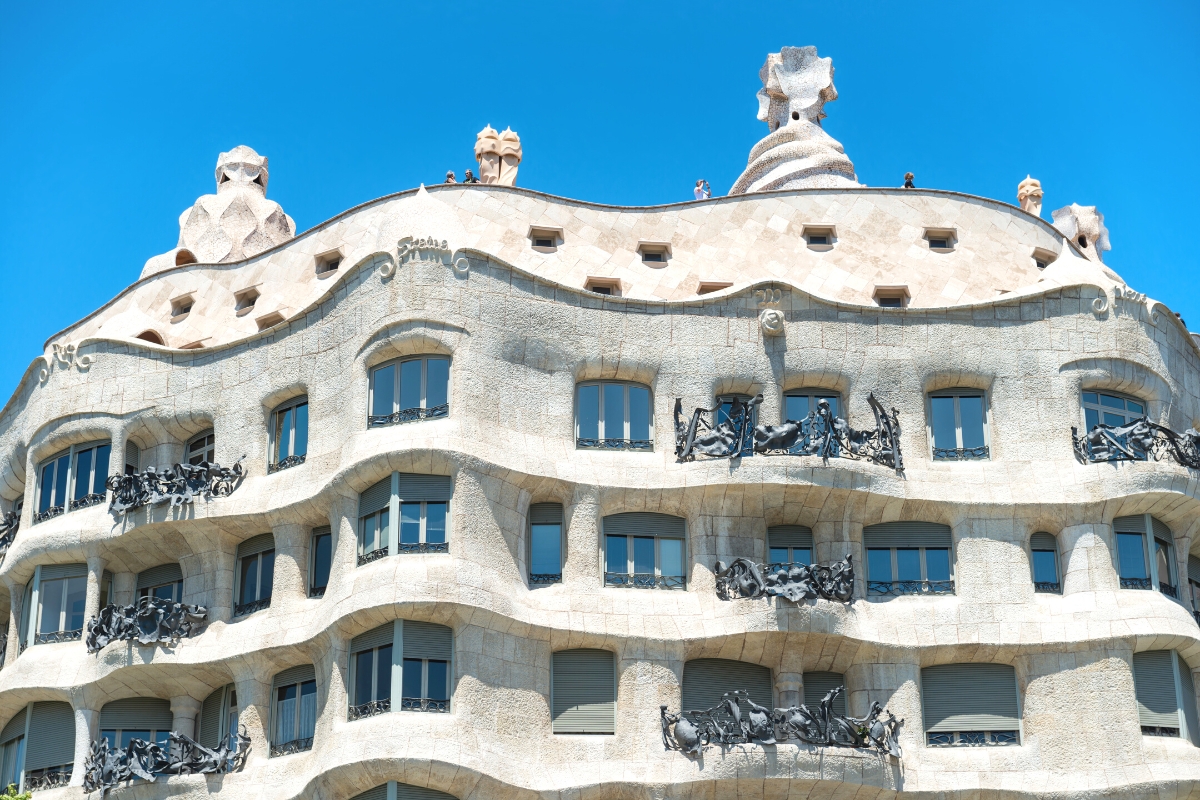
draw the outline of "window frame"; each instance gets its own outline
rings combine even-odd
[[[305,463],[309,444],[309,419],[311,408],[307,409],[305,415],[305,453],[295,453],[296,415],[292,414],[292,422],[287,434],[288,438],[288,455],[282,458],[279,457],[282,438],[280,427],[280,419],[289,411],[294,411],[301,406],[309,406],[309,395],[303,394],[292,398],[278,405],[271,411],[269,431],[268,474]]]
[[[767,546],[767,561],[766,565],[768,568],[776,566],[792,566],[800,564],[807,566],[811,566],[813,562],[813,548],[807,548],[788,546],[780,548],[772,548],[768,539]],[[788,561],[776,561],[772,556],[772,550],[787,550]],[[795,561],[795,551],[805,551],[809,553],[808,561],[802,562]]]
[[[866,593],[868,597],[888,597],[914,595],[919,596],[943,596],[956,594],[956,573],[953,541],[946,547],[928,547],[924,545],[881,547],[863,547],[866,554]],[[921,573],[920,580],[902,580],[898,578],[898,553],[900,549],[909,550],[918,550]],[[935,581],[928,578],[927,550],[946,550],[949,564],[949,579]],[[887,549],[890,553],[890,580],[885,581],[876,580],[870,573],[870,551]],[[920,584],[917,591],[907,591],[897,584]],[[873,584],[889,584],[888,592],[873,588]]]
[[[398,497],[398,510],[395,531],[396,554],[427,553],[448,553],[451,528],[451,500],[407,500]],[[430,503],[446,505],[445,517],[444,542],[427,542],[428,527],[427,509]],[[403,526],[403,509],[406,504],[420,504],[420,511],[418,537],[418,543],[405,543],[401,541]]]
[[[284,755],[312,750],[317,720],[319,715],[317,708],[317,682],[314,676],[312,680],[291,682],[273,686],[271,702],[271,724],[269,728],[268,744],[270,756]],[[283,742],[279,740],[279,726],[282,721],[280,708],[281,701],[278,694],[294,687],[296,690],[292,737]],[[302,688],[312,683],[312,691],[314,708],[312,736],[301,737],[301,706],[304,696]],[[293,746],[285,748],[288,744]]]
[[[749,414],[749,427],[751,431],[757,425],[758,415],[758,406],[750,404],[754,397],[744,393],[730,392],[715,395],[716,408],[714,421],[719,425],[729,418],[727,406],[731,409],[734,401],[739,400],[745,405]],[[749,434],[745,437],[745,442],[741,452],[741,457],[750,457],[754,456],[753,443],[753,436]]]
[[[931,460],[940,462],[963,461],[984,461],[991,460],[990,411],[989,392],[983,389],[954,388],[926,392],[926,425],[929,444],[929,453]],[[933,399],[947,397],[953,398],[955,422],[956,448],[937,448],[933,425]],[[983,446],[974,448],[963,448],[963,428],[960,401],[964,397],[981,397]],[[939,455],[940,450],[944,455]]]
[[[1055,542],[1054,550],[1047,550],[1043,548],[1035,548],[1031,536],[1028,548],[1030,561],[1031,577],[1035,593],[1062,594],[1063,574],[1057,536],[1044,531],[1040,531],[1036,533],[1045,533],[1053,538]],[[1053,554],[1054,562],[1055,580],[1052,582],[1038,581],[1034,559],[1034,552],[1049,552]]]
[[[347,685],[348,705],[348,721],[354,721],[382,713],[389,713],[394,710],[393,693],[397,663],[397,645],[393,626],[393,641],[352,653]],[[356,703],[358,691],[358,659],[368,654],[372,658],[370,699],[365,703]],[[379,697],[379,675],[380,669],[379,652],[387,647],[390,651],[387,674],[388,694],[386,699]],[[402,671],[402,657],[399,664]],[[386,701],[387,707],[380,705]]]
[[[654,452],[655,433],[654,394],[651,386],[634,381],[598,379],[577,382],[575,389],[574,427],[576,450],[623,450],[633,452]],[[608,385],[618,385],[623,387],[623,429],[621,438],[609,438],[605,422],[605,413],[604,388]],[[647,392],[648,439],[630,439],[631,388],[643,389]],[[581,390],[593,386],[597,387],[598,397],[597,409],[598,413],[597,437],[594,439],[582,437],[580,425]]]
[[[333,573],[333,546],[332,527],[328,530],[319,527],[310,533],[309,562],[307,581],[307,597],[312,598],[319,598],[324,596]],[[326,577],[325,585],[319,587],[315,585],[317,566],[317,540],[323,537],[329,537],[330,548],[329,567],[329,573]]]
[[[1138,419],[1149,418],[1149,404],[1145,401],[1134,396],[1120,392],[1101,389],[1080,389],[1080,408],[1081,420],[1084,431],[1089,431],[1093,428],[1088,424],[1087,411],[1091,410],[1096,412],[1099,424],[1109,424],[1103,422],[1103,415],[1107,413],[1120,415],[1125,420],[1122,425],[1128,424]],[[1099,398],[1104,395],[1122,400],[1126,406],[1119,411],[1112,407],[1103,406]],[[1141,414],[1133,417],[1127,406],[1131,402],[1140,405],[1143,410]],[[1094,401],[1089,401],[1084,398],[1089,394],[1093,394],[1098,398]]]
[[[611,534],[601,531],[603,539],[602,560],[603,586],[608,587],[679,590],[686,591],[688,582],[688,542],[686,523],[683,537],[663,536],[639,536],[635,534]],[[634,572],[635,560],[633,540],[648,537],[654,541],[654,573],[651,580],[647,577],[638,580],[637,576],[648,576],[650,574]],[[663,576],[662,572],[660,542],[665,539],[681,542],[681,570],[684,574],[680,576]],[[626,561],[627,571],[623,573],[609,572],[608,567],[608,553],[607,548],[610,538],[626,538]],[[608,577],[619,575],[625,576],[625,580],[613,580]]]
[[[449,712],[450,706],[451,688],[453,680],[451,659],[429,658],[410,658],[402,655],[400,660],[401,666],[401,674],[400,711],[420,711]],[[436,700],[429,697],[429,666],[431,662],[446,664],[446,683],[445,692],[447,696],[445,700]],[[406,662],[421,662],[421,698],[406,697],[403,690],[404,677],[407,673]]]
[[[35,605],[30,635],[32,644],[44,644],[75,640],[81,638],[83,629],[87,626],[86,607],[87,575],[56,578],[44,581],[41,577],[41,570],[39,566],[36,576],[36,596],[30,599]],[[52,631],[42,631],[43,611],[47,595],[46,586],[62,583],[58,626]],[[70,595],[70,581],[83,581],[83,586],[85,610],[81,611],[81,625],[78,629],[66,627],[71,615],[66,602]],[[43,641],[40,637],[48,637]]]
[[[1142,532],[1115,531],[1115,518],[1110,524],[1112,531],[1119,589],[1152,590],[1182,604],[1179,569],[1175,556],[1174,534],[1166,524],[1159,521],[1160,524],[1167,528],[1170,535],[1166,540],[1160,539],[1154,530],[1155,519],[1151,513],[1135,515],[1143,518]],[[1147,576],[1148,586],[1133,585],[1143,579],[1123,577],[1119,543],[1120,535],[1133,536],[1140,536],[1142,543],[1143,567]],[[1157,542],[1163,542],[1166,546],[1170,583],[1163,584],[1158,571],[1157,556]]]
[[[183,584],[183,579],[179,580],[138,589],[138,596],[139,600],[143,597],[160,597],[153,592],[166,586],[173,586],[172,597],[162,599],[168,599],[172,602],[182,602]]]
[[[526,550],[528,554],[527,567],[528,582],[531,587],[546,586],[563,583],[563,567],[565,562],[566,544],[565,504],[560,504],[562,508],[562,516],[557,524],[559,529],[559,569],[557,573],[534,573],[532,560],[533,556],[533,528],[535,524],[532,519],[528,509],[526,511]],[[539,578],[547,578],[554,576],[554,580],[535,580],[535,576]],[[546,525],[550,523],[536,523],[540,525]],[[530,503],[530,508],[537,503]]]
[[[233,618],[248,616],[260,610],[270,608],[273,591],[273,580],[275,572],[275,562],[276,548],[272,548],[243,556],[236,560],[236,565],[234,595],[235,601],[243,597],[244,589],[242,577],[243,571],[243,563],[248,559],[257,559],[256,576],[256,597],[250,601],[234,602]],[[262,594],[263,584],[262,577],[264,558],[269,553],[272,558],[271,580],[266,597]]]
[[[192,437],[186,442],[184,456],[189,465],[198,465],[205,462],[212,464],[217,463],[215,457],[215,429],[209,428]],[[192,451],[197,444],[203,445],[195,456]],[[201,461],[194,461],[198,456]],[[205,458],[206,454],[211,457]]]
[[[367,425],[368,429],[383,427],[401,423],[443,418],[448,416],[451,402],[451,371],[453,367],[452,356],[443,354],[429,353],[399,357],[371,366],[368,371],[368,406]],[[421,371],[420,406],[406,409],[400,407],[401,368],[403,364],[412,361],[421,361]],[[428,368],[430,359],[445,360],[447,375],[446,386],[446,402],[433,407],[428,406],[429,383]],[[389,367],[394,367],[392,413],[385,415],[374,415],[376,383],[376,374]]]
[[[112,439],[100,439],[71,445],[40,461],[37,467],[37,493],[32,522],[34,524],[74,511],[102,503],[107,499],[107,479],[112,473]],[[108,447],[107,472],[103,477],[102,492],[90,491],[80,499],[74,497],[78,479],[78,461],[81,454],[88,451],[96,451],[104,447]],[[51,487],[51,503],[43,512],[42,501],[46,486],[45,469],[54,466],[54,476]],[[55,497],[60,463],[65,459],[66,478],[63,482],[63,498]],[[90,489],[95,490],[96,468],[96,459],[93,454],[87,480]]]

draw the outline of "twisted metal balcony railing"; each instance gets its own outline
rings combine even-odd
[[[717,421],[721,406],[710,409],[696,408],[689,420],[682,413],[682,399],[677,398],[674,410],[675,450],[678,461],[692,461],[699,455],[715,458],[739,458],[747,454],[768,455],[820,456],[826,465],[831,457],[866,460],[892,468],[899,474],[904,469],[900,443],[900,427],[897,409],[885,410],[872,393],[866,398],[875,418],[875,429],[859,431],[852,429],[844,419],[834,416],[827,400],[819,399],[817,409],[800,420],[787,420],[779,425],[752,424],[756,409],[764,399],[760,394],[747,402],[735,397],[723,420]]]
[[[535,585],[548,585],[562,582],[562,573],[531,573],[529,577],[530,584]]]
[[[269,464],[267,470],[268,474],[273,474],[286,469],[305,463],[306,458],[306,454],[298,454],[289,456],[277,462]]]
[[[992,731],[927,732],[927,746],[990,746],[1013,745],[1018,744],[1018,732],[1014,730]]]
[[[359,554],[357,558],[357,566],[363,566],[386,557],[389,553],[388,547],[382,547],[368,552]]]
[[[426,698],[402,698],[400,707],[402,711],[445,712],[449,712],[449,700],[437,700]]]
[[[685,589],[685,584],[683,576],[664,576],[651,573],[629,573],[605,572],[605,585],[612,587],[654,589]]]
[[[990,458],[990,450],[987,445],[971,448],[933,448],[933,456],[934,460],[981,460]]]
[[[272,745],[269,750],[269,757],[274,757],[290,755],[311,750],[313,746],[314,738],[311,737],[295,739],[287,742]]]
[[[1121,426],[1098,424],[1081,436],[1075,426],[1071,428],[1073,445],[1077,458],[1084,463],[1099,463],[1125,461],[1161,460],[1167,456],[1186,468],[1200,469],[1200,433],[1193,428],[1180,435],[1165,427],[1149,421],[1145,416]]]
[[[53,632],[39,633],[35,633],[33,643],[38,645],[42,644],[61,643],[81,640],[82,634],[82,629],[75,630],[66,630]]]
[[[122,516],[137,508],[168,503],[172,506],[193,504],[196,497],[202,497],[206,500],[229,496],[241,483],[245,475],[242,465],[243,456],[229,468],[205,461],[198,464],[178,464],[160,470],[152,466],[139,473],[111,475],[105,484],[113,493],[109,508],[111,514]]]
[[[391,708],[391,704],[390,699],[375,700],[362,704],[351,706],[348,711],[348,721],[354,721],[390,712]]]
[[[1120,587],[1124,589],[1135,589],[1148,590],[1152,589],[1152,581],[1148,578],[1136,578],[1120,577]]]
[[[0,563],[2,563],[2,559],[14,541],[20,525],[20,514],[14,511],[10,511],[0,515]]]
[[[448,403],[426,408],[414,408],[404,409],[388,415],[368,415],[368,428],[387,426],[430,419],[440,418],[448,416]]]
[[[50,506],[44,511],[36,512],[33,517],[33,523],[36,524],[64,514],[65,510],[64,506]]]
[[[1148,736],[1167,737],[1179,737],[1180,731],[1179,727],[1157,726],[1151,726],[1143,725],[1141,728],[1141,733]]]
[[[25,777],[26,789],[32,792],[57,788],[68,786],[73,773],[73,764],[67,764],[37,770],[27,773]]]
[[[904,580],[902,581],[867,581],[867,590],[869,595],[884,596],[925,595],[951,595],[955,593],[953,580],[936,581],[924,580]]]
[[[1160,592],[1172,598],[1178,599],[1178,593],[1176,587],[1160,581],[1159,586]]]
[[[168,744],[165,746],[134,737],[125,748],[116,749],[105,736],[93,742],[84,765],[84,791],[89,794],[99,791],[102,797],[110,790],[135,779],[153,781],[159,775],[204,774],[230,773],[243,767],[250,745],[250,740],[244,726],[237,732],[234,747],[229,746],[231,737],[227,737],[214,749],[203,746],[191,738],[173,731],[168,734]]]
[[[854,580],[852,557],[849,553],[843,560],[827,565],[810,565],[790,563],[773,563],[760,565],[743,558],[735,559],[727,568],[721,560],[715,563],[716,593],[721,600],[774,596],[783,597],[793,602],[818,598],[846,603],[852,599]]]
[[[1034,585],[1035,592],[1044,593],[1053,593],[1062,594],[1062,587],[1060,582],[1035,582]]]
[[[617,450],[652,451],[654,446],[652,440],[609,438],[577,438],[577,448],[584,449]]]
[[[412,543],[398,542],[397,547],[398,553],[412,554],[413,553],[449,553],[448,542],[420,542]]]
[[[270,596],[253,601],[236,605],[234,611],[235,617],[248,615],[270,607],[271,601]]]
[[[83,497],[72,500],[69,505],[69,510],[72,511],[100,504],[106,500],[106,495],[103,493],[91,493]]]
[[[168,599],[146,596],[138,599],[136,603],[125,606],[109,604],[87,623],[86,647],[89,653],[96,653],[113,641],[135,641],[144,646],[160,643],[171,646],[177,645],[181,639],[197,632],[205,619],[207,612],[204,607],[176,602]]]

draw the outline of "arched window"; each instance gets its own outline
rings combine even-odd
[[[955,389],[935,392],[929,395],[929,429],[932,445],[932,457],[936,460],[969,460],[986,459],[990,457],[986,394],[982,390]]]
[[[1157,589],[1167,596],[1178,599],[1179,594],[1173,546],[1173,537],[1169,527],[1149,514],[1142,514],[1115,518],[1113,524],[1117,547],[1117,559],[1121,587],[1133,589]]]
[[[133,738],[140,739],[166,748],[169,744],[169,735],[172,729],[173,719],[169,700],[149,697],[135,697],[109,702],[101,709],[100,720],[101,737],[107,739],[111,748],[125,750]]]
[[[87,572],[86,563],[71,564],[49,564],[36,567],[33,578],[27,585],[22,614],[20,637],[25,646],[79,640],[84,626],[84,607],[86,598]]]
[[[1056,538],[1051,534],[1042,532],[1032,534],[1030,542],[1032,579],[1034,583],[1035,592],[1061,593],[1062,587]]]
[[[236,692],[233,684],[229,684],[212,692],[204,701],[198,721],[197,740],[202,745],[211,749],[217,749],[222,742],[227,742],[230,749],[236,751],[238,747],[238,708]]]
[[[1088,460],[1093,462],[1121,460],[1145,460],[1147,456],[1136,437],[1131,440],[1129,428],[1134,422],[1147,416],[1146,404],[1140,399],[1114,392],[1084,391],[1080,396],[1085,429],[1088,434],[1081,443],[1077,440],[1077,447],[1085,447]]]
[[[449,373],[450,359],[444,356],[419,356],[390,361],[372,369],[370,381],[370,413],[368,419],[368,428],[448,416]]]
[[[768,562],[773,565],[811,564],[813,544],[811,528],[800,525],[779,525],[768,528]]]
[[[69,703],[58,701],[44,701],[30,704],[15,715],[0,732],[0,778],[6,786],[16,783],[22,791],[51,789],[68,785],[73,771],[75,732],[73,709]]]
[[[1174,650],[1155,650],[1135,653],[1132,660],[1133,673],[1140,725],[1143,735],[1180,737],[1200,746],[1200,722],[1197,718],[1197,706],[1191,669],[1185,660]]]
[[[197,259],[191,251],[181,247],[176,253],[175,262],[175,266],[182,266],[197,263]]]
[[[398,620],[354,637],[351,643],[350,685],[347,690],[350,703],[348,717],[351,721],[392,711],[449,712],[453,675],[453,630],[438,624],[405,620]],[[399,703],[394,701],[399,693]]]
[[[35,524],[67,512],[105,502],[111,445],[108,441],[75,445],[42,461],[39,467],[39,489],[38,510],[34,517]]]
[[[528,516],[529,524],[529,580],[531,585],[544,585],[562,582],[563,522],[563,506],[559,503],[535,503],[530,505]]]
[[[270,607],[273,584],[273,574],[275,555],[275,547],[272,533],[266,533],[251,538],[239,544],[237,554],[237,566],[235,595],[237,599],[234,610],[234,617],[246,615]]]
[[[811,413],[816,412],[819,401],[824,400],[829,404],[831,413],[835,417],[844,416],[841,412],[841,402],[838,394],[825,389],[814,388],[788,390],[784,395],[784,402],[783,413],[784,421],[800,421],[804,419]]]
[[[306,395],[288,401],[275,409],[271,416],[270,433],[271,457],[267,473],[272,473],[304,463],[307,451],[308,433],[308,401]]]
[[[651,395],[649,388],[643,385],[616,381],[579,383],[576,401],[576,431],[577,447],[583,449],[622,449],[648,451],[653,450],[652,433],[653,425]]]
[[[215,463],[215,433],[210,429],[191,438],[187,443],[185,449],[185,457],[189,465],[199,465],[205,463]]]
[[[362,566],[385,556],[400,553],[448,553],[450,503],[453,491],[453,482],[450,476],[413,473],[393,473],[361,493],[359,501],[359,530],[358,565]],[[395,520],[399,519],[399,537],[395,535]]]
[[[351,800],[458,800],[454,796],[432,789],[391,781],[387,782],[354,796]]]
[[[753,702],[768,708],[774,708],[772,674],[768,667],[741,661],[716,658],[702,658],[685,662],[682,685],[682,711],[703,711],[721,705],[724,694],[739,690],[745,690]]]
[[[825,696],[832,690],[841,687],[845,687],[844,674],[826,671],[804,672],[802,676],[803,686],[803,701],[808,708],[812,710],[818,709]],[[846,692],[844,691],[833,699],[832,708],[835,714],[846,716]]]
[[[330,525],[315,528],[312,533],[309,578],[309,596],[315,598],[324,596],[330,576],[332,556],[332,538]]]

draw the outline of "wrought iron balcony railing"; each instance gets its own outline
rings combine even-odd
[[[990,451],[987,445],[973,448],[933,448],[933,456],[934,460],[982,460],[990,458]]]
[[[1071,428],[1073,445],[1077,458],[1084,463],[1099,463],[1121,461],[1142,461],[1150,459],[1158,461],[1167,456],[1186,468],[1200,469],[1200,432],[1190,429],[1181,435],[1165,427],[1149,421],[1145,416],[1121,426],[1098,424],[1081,436],[1075,426]]]
[[[390,712],[391,708],[390,698],[381,700],[375,700],[359,705],[350,706],[348,713],[348,721],[354,721]]]
[[[1152,726],[1142,725],[1141,729],[1142,735],[1162,737],[1179,737],[1180,731],[1179,727],[1156,726]]]
[[[85,642],[89,653],[96,653],[113,641],[135,641],[144,646],[159,643],[171,646],[178,644],[181,639],[198,631],[208,613],[202,606],[179,603],[169,599],[146,596],[138,599],[136,603],[125,606],[110,604],[88,622]]]
[[[0,515],[0,560],[6,553],[14,541],[20,525],[20,513],[10,511]]]
[[[193,504],[198,496],[207,500],[231,495],[246,475],[242,465],[243,456],[229,468],[205,461],[198,464],[176,464],[161,471],[152,466],[138,473],[111,475],[105,484],[112,493],[109,509],[113,515],[122,516],[137,508],[167,503],[173,506]]]
[[[107,496],[103,493],[92,493],[80,498],[70,501],[69,510],[73,511],[103,503]]]
[[[368,427],[372,428],[445,417],[448,416],[448,404],[442,404],[428,408],[411,408],[401,410],[389,415],[368,415]]]
[[[382,547],[368,552],[359,554],[357,558],[357,566],[363,566],[386,557],[389,553],[388,547]]]
[[[267,470],[268,474],[273,474],[286,469],[305,463],[306,458],[306,454],[290,455],[278,462],[269,464]]]
[[[1176,587],[1160,581],[1159,586],[1161,593],[1173,598],[1178,599],[1178,593]]]
[[[685,582],[683,576],[664,576],[651,573],[627,573],[605,572],[605,585],[612,587],[654,589],[685,589]]]
[[[41,644],[60,643],[80,640],[82,637],[82,629],[75,630],[65,630],[53,632],[35,633],[33,644]]]
[[[867,587],[868,595],[881,596],[926,595],[951,595],[955,593],[953,580],[940,581],[920,580],[906,580],[904,581],[867,581]]]
[[[650,440],[609,438],[600,439],[594,438],[577,438],[577,448],[584,449],[617,450],[652,451],[654,443]]]
[[[270,596],[253,601],[236,605],[234,611],[235,617],[248,615],[270,607],[271,601]]]
[[[558,583],[562,581],[562,573],[531,573],[529,577],[529,582],[533,585],[546,585]]]
[[[1135,589],[1148,590],[1152,589],[1152,581],[1148,578],[1134,578],[1120,577],[1120,587],[1124,589]]]
[[[287,742],[272,745],[269,750],[269,757],[276,757],[294,754],[311,750],[313,746],[313,737],[295,739]]]
[[[41,769],[27,773],[25,777],[26,789],[32,792],[46,790],[68,786],[73,773],[73,764],[68,764]]]
[[[311,587],[309,591],[309,597],[315,599],[323,598],[326,592],[327,586],[321,586],[319,587]]]
[[[413,553],[448,553],[448,542],[422,542],[412,543],[398,542],[397,547],[398,553],[412,554]]]
[[[821,598],[845,603],[852,599],[854,580],[852,556],[848,554],[844,560],[827,565],[811,565],[788,563],[775,563],[760,565],[743,558],[736,559],[727,567],[719,560],[714,567],[716,578],[716,593],[721,600],[778,596],[796,602],[807,599]]]
[[[33,523],[36,524],[53,518],[61,515],[65,513],[65,509],[62,505],[49,507],[44,511],[36,512],[33,517]]]
[[[449,700],[437,700],[426,698],[402,698],[401,703],[401,711],[449,712]]]
[[[717,458],[739,458],[747,454],[768,455],[819,456],[826,465],[831,457],[866,460],[892,468],[898,473],[903,473],[903,459],[900,447],[900,427],[897,408],[888,412],[872,393],[866,398],[875,418],[874,430],[853,430],[844,419],[834,416],[827,400],[819,399],[817,409],[800,420],[786,420],[779,425],[753,424],[756,408],[764,401],[761,394],[746,402],[736,398],[723,416],[720,408],[696,408],[689,419],[682,414],[682,399],[676,399],[674,414],[676,456],[679,461],[692,461],[698,456]]]
[[[1014,730],[995,731],[927,732],[927,745],[932,746],[991,746],[1014,745],[1018,743],[1018,732]]]
[[[137,779],[154,781],[157,776],[228,773],[238,770],[243,766],[250,747],[250,740],[243,726],[234,736],[227,737],[214,749],[203,746],[187,736],[171,731],[165,745],[138,738],[132,738],[124,748],[114,748],[105,736],[93,742],[84,765],[83,791],[89,794],[99,791],[103,797],[110,790]]]
[[[1053,593],[1062,594],[1062,587],[1060,582],[1035,582],[1034,585],[1035,592],[1044,593]]]
[[[855,718],[837,714],[833,709],[834,700],[845,691],[840,686],[828,692],[817,707],[811,710],[806,706],[769,709],[753,702],[745,690],[726,692],[718,705],[702,711],[685,710],[675,714],[667,713],[667,706],[660,706],[660,719],[665,749],[681,751],[689,755],[698,755],[712,743],[724,748],[749,744],[773,745],[781,741],[793,740],[812,745],[868,749],[897,758],[903,755],[896,735],[902,722],[873,701],[865,718]]]

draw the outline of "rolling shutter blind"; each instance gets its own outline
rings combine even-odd
[[[26,720],[27,708],[23,708],[20,712],[13,716],[0,732],[0,744],[5,743],[19,736],[24,736]]]
[[[1145,519],[1143,515],[1128,516],[1115,518],[1113,522],[1113,531],[1121,533],[1132,533],[1145,534]]]
[[[396,796],[397,800],[458,800],[451,795],[437,790],[400,783],[396,783]]]
[[[431,623],[411,621],[404,621],[403,626],[403,654],[405,658],[437,659],[450,660],[453,652],[453,632],[449,627]]]
[[[368,631],[353,638],[351,642],[351,653],[358,653],[378,647],[392,644],[394,639],[393,632],[393,623],[389,622],[372,630]]]
[[[72,764],[74,760],[75,726],[73,710],[69,703],[52,701],[34,703],[30,720],[24,767],[27,771]]]
[[[603,517],[603,531],[605,535],[649,536],[677,538],[685,538],[685,519],[665,514],[646,512],[626,512]]]
[[[595,649],[578,649],[553,652],[552,659],[552,728],[554,733],[615,734],[615,658],[612,652]]]
[[[562,504],[556,503],[539,503],[530,505],[529,516],[529,520],[531,524],[557,524],[561,525],[563,516],[563,508]]]
[[[360,495],[358,516],[363,517],[389,507],[391,495],[391,477],[389,476],[366,489]]]
[[[1032,534],[1030,544],[1031,550],[1052,551],[1057,552],[1056,540],[1054,536],[1048,533],[1040,532]]]
[[[928,667],[921,670],[924,721],[926,732],[984,731],[1015,730],[1019,729],[1016,689],[1015,670],[1011,665],[978,663],[974,664],[951,664]]]
[[[1189,555],[1188,560],[1188,576],[1191,581],[1198,583],[1200,583],[1200,558]]]
[[[139,469],[139,458],[140,456],[139,449],[135,443],[127,440],[124,450],[125,454],[125,467],[131,467],[136,473]]]
[[[868,526],[863,528],[863,544],[867,548],[918,547],[951,548],[952,535],[949,526],[935,523],[912,521],[900,521]]]
[[[87,568],[86,564],[51,564],[49,565],[43,565],[41,569],[40,580],[44,582],[51,580],[64,578],[83,577],[87,576]]]
[[[100,716],[100,729],[150,729],[158,731],[171,731],[173,720],[169,700],[157,698],[135,697],[110,702],[102,708]]]
[[[748,691],[750,700],[761,706],[773,708],[773,683],[770,669],[761,665],[726,659],[703,658],[689,661],[684,666],[682,689],[682,709],[689,711],[703,711],[720,704],[725,693],[740,690]]]
[[[387,800],[388,790],[387,784],[382,784],[357,795],[350,800]]]
[[[407,473],[399,473],[399,488],[398,495],[402,500],[417,501],[450,501],[452,492],[452,480],[450,476]]]
[[[768,528],[768,546],[780,548],[787,547],[812,549],[813,543],[812,530],[806,526],[796,525],[780,525]]]
[[[181,581],[183,578],[180,564],[175,563],[168,563],[138,573],[137,589],[148,588]]]
[[[842,674],[831,672],[808,672],[803,674],[804,704],[813,712],[820,707],[821,702],[829,691],[845,684],[844,678]],[[846,695],[844,692],[833,701],[832,708],[835,713],[845,716],[846,712],[845,699]]]
[[[327,525],[325,526],[321,526],[313,529],[312,534],[315,538],[315,536],[327,535],[331,534],[331,527]]]
[[[237,558],[239,559],[257,554],[274,549],[275,545],[272,533],[265,533],[251,538],[239,544],[237,552]]]
[[[1177,667],[1180,680],[1184,716],[1187,726],[1188,737],[1194,745],[1200,746],[1200,716],[1198,716],[1195,689],[1191,669],[1185,661],[1176,652]]]
[[[200,744],[211,749],[216,749],[219,745],[221,721],[222,721],[227,687],[221,687],[210,694],[203,703],[199,720],[199,728],[197,740]]]
[[[1156,518],[1151,518],[1152,528],[1154,536],[1163,540],[1169,543],[1173,543],[1173,535],[1170,528],[1167,525]]]
[[[1140,724],[1144,726],[1180,727],[1174,672],[1171,658],[1174,651],[1158,650],[1141,652],[1133,654],[1133,671]]]
[[[291,685],[315,680],[315,666],[310,664],[296,666],[283,671],[279,673],[273,678],[272,691],[279,687]]]

